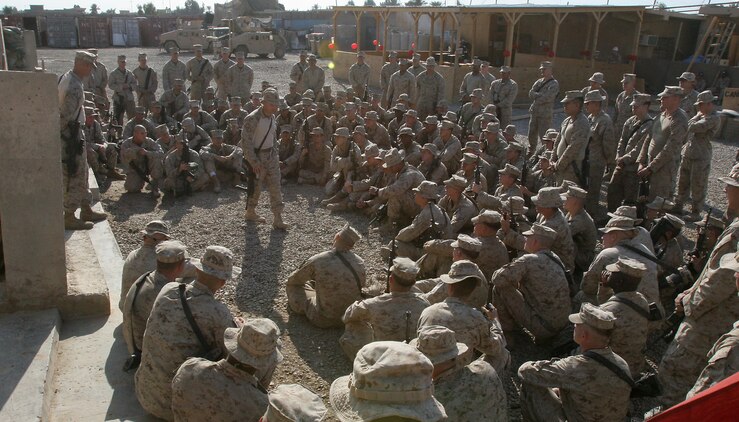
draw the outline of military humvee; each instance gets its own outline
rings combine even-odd
[[[235,53],[240,51],[244,53],[245,57],[249,54],[256,54],[260,57],[265,58],[270,54],[279,59],[284,57],[287,46],[286,40],[280,35],[272,32],[255,31],[253,32],[243,32],[239,34],[232,33],[229,40],[224,40],[222,44],[231,46],[231,50]]]
[[[169,53],[174,48],[178,48],[181,50],[192,50],[195,44],[201,44],[205,51],[212,52],[217,45],[219,38],[229,33],[229,27],[212,27],[207,29],[203,29],[198,27],[185,27],[183,28],[167,32],[160,35],[160,46]]]

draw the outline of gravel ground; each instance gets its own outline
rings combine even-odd
[[[171,223],[173,237],[184,241],[188,246],[190,255],[200,257],[207,245],[218,244],[231,248],[243,270],[240,279],[231,281],[217,296],[227,304],[235,315],[246,317],[268,317],[281,327],[285,359],[275,373],[273,384],[300,383],[319,394],[327,403],[330,384],[335,379],[350,372],[352,366],[338,347],[339,329],[318,329],[309,324],[305,318],[289,313],[284,286],[287,276],[311,255],[330,248],[333,235],[347,221],[366,235],[355,247],[356,252],[365,259],[369,280],[374,283],[373,290],[379,293],[384,284],[384,265],[379,256],[379,246],[390,239],[372,231],[367,235],[367,217],[351,213],[330,213],[320,206],[323,192],[318,187],[287,184],[283,187],[285,206],[284,216],[291,229],[286,232],[272,230],[270,225],[245,224],[243,219],[244,205],[243,192],[228,187],[220,194],[205,192],[171,202],[151,199],[148,195],[124,193],[121,181],[101,186],[103,205],[109,213],[115,235],[124,256],[140,244],[138,231],[151,219],[163,219]],[[708,198],[709,205],[723,211],[725,207],[724,185],[715,179],[727,173],[734,162],[736,144],[717,140],[714,144],[713,161]],[[296,54],[287,54],[284,60],[248,58],[247,62],[255,71],[255,87],[263,80],[269,81],[282,93],[287,92],[289,67],[298,59]],[[529,343],[523,343],[513,350],[512,368],[503,376],[508,394],[511,420],[520,420],[514,371],[525,361],[550,357],[546,351]],[[140,50],[149,53],[149,65],[159,71],[168,59],[167,55],[155,49],[105,49],[100,51],[100,59],[111,71],[115,66],[117,54],[128,54],[130,69],[136,66],[136,55]],[[57,74],[70,69],[73,59],[72,50],[39,50],[39,58],[44,60],[46,69]],[[641,420],[643,413],[657,405],[654,399],[632,400],[632,420]],[[658,341],[648,352],[652,363],[657,362],[667,345]],[[269,219],[270,215],[265,191],[258,211]],[[336,90],[343,85],[331,77],[331,71],[326,68],[326,82]],[[528,120],[517,120],[518,133],[526,134]],[[694,225],[689,224],[686,234],[688,239],[695,239]],[[563,115],[559,112],[555,117],[555,126],[561,123]],[[185,61],[193,54],[184,52],[181,59]],[[325,69],[329,62],[322,58],[319,63]]]

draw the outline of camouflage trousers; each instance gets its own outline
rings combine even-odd
[[[77,164],[77,172],[73,175],[69,175],[65,164],[62,164],[63,176],[64,200],[63,204],[65,212],[73,213],[82,206],[89,206],[92,202],[92,195],[89,189],[88,182],[88,175],[89,169],[86,154],[80,154],[75,157]]]
[[[209,83],[207,81],[203,81],[199,80],[200,81],[193,81],[190,87],[190,100],[200,100],[203,98],[205,89],[208,87]]]
[[[88,143],[86,146],[87,157],[87,161],[90,168],[96,174],[101,173],[103,165],[107,167],[106,171],[113,171],[116,167],[118,157],[118,153],[113,143],[96,144],[98,143],[92,144]]]
[[[452,256],[447,256],[435,253],[424,253],[416,262],[420,270],[418,274],[418,278],[433,278],[438,277],[443,274],[447,274],[452,264]]]
[[[691,207],[693,212],[700,212],[704,206],[707,193],[708,181],[711,165],[711,160],[704,160],[690,159],[684,157],[679,169],[677,195],[676,198],[676,208],[681,207],[690,198]]]
[[[571,163],[563,168],[557,167],[555,175],[556,180],[558,185],[562,184],[565,179],[574,183],[578,186],[580,186],[580,181],[576,174],[572,163]],[[574,163],[580,167],[583,163]]]
[[[136,103],[132,100],[123,100],[122,104],[118,104],[116,109],[116,99],[118,96],[114,94],[114,101],[112,115],[118,122],[119,124],[123,124],[123,119],[124,113],[128,120],[132,119],[134,118]]]
[[[414,200],[414,193],[411,189],[406,192],[397,196],[391,196],[387,201],[387,215],[389,221],[398,222],[405,224],[413,219],[420,211],[420,209]]]
[[[512,107],[508,106],[509,107],[503,107],[497,108],[498,112],[496,113],[500,123],[501,130],[505,129],[507,125],[511,124],[512,112]]]
[[[308,170],[301,169],[298,173],[299,178],[304,179],[301,183],[305,183],[319,185],[323,186],[327,183],[328,175],[322,172],[321,173],[315,172]]]
[[[220,100],[221,99],[227,99],[228,94],[227,91],[227,86],[225,80],[220,80],[222,81],[216,81],[217,88],[216,93],[216,98]]]
[[[418,104],[416,106],[417,111],[419,120],[423,121],[427,116],[435,114],[435,106],[434,102],[420,98],[419,97]]]
[[[289,163],[285,163],[285,164],[280,166],[280,171],[282,179],[296,176],[297,172],[297,162],[293,162]]]
[[[533,335],[537,342],[554,336],[558,333],[547,327],[549,324],[540,317],[526,300],[520,291],[512,285],[494,286],[494,304],[498,312],[500,322],[502,328],[505,332],[516,331],[521,328],[525,328]]]
[[[258,152],[258,159],[263,168],[262,173],[255,181],[255,188],[251,197],[247,198],[247,208],[251,207],[255,209],[258,204],[262,189],[266,186],[269,192],[270,202],[270,208],[273,213],[282,212],[284,205],[281,190],[281,177],[278,154],[272,150]]]
[[[522,416],[524,421],[565,421],[567,420],[563,407],[561,399],[553,388],[537,386],[526,382],[521,383],[520,400],[520,404]]]
[[[339,343],[343,351],[349,360],[353,362],[356,355],[361,348],[374,340],[372,328],[366,323],[362,322],[352,323],[346,324],[344,332],[340,338]]]
[[[676,168],[670,167],[661,169],[660,171],[651,174],[649,178],[649,193],[647,200],[651,202],[657,195],[668,200],[672,200],[673,198],[674,188],[676,176]]]
[[[545,133],[547,129],[551,128],[553,118],[551,109],[549,108],[542,110],[537,110],[531,111],[531,115],[528,130],[529,152],[532,153],[536,150],[538,143]],[[501,129],[505,128],[501,121]]]
[[[318,307],[318,303],[313,281],[309,281],[303,286],[286,285],[286,291],[288,299],[288,304],[291,310],[296,313],[301,315],[305,315],[312,324],[320,328],[342,327],[344,323],[340,320],[335,320],[322,315]]]
[[[243,172],[243,152],[238,151],[232,156],[223,161],[216,160],[216,155],[212,153],[203,151],[200,154],[206,173],[211,176],[215,173],[221,181],[232,179],[234,174],[238,174]]]
[[[587,211],[592,217],[597,219],[601,216],[599,204],[602,185],[603,184],[605,168],[605,163],[591,161],[589,169],[589,179],[585,206]]]
[[[138,94],[137,105],[140,106],[145,107],[147,111],[149,110],[152,103],[156,101],[155,93],[151,92],[146,92]],[[153,136],[150,133],[149,136]]]
[[[163,166],[161,154],[151,154],[145,162],[142,158],[138,158],[135,160],[140,170],[144,171],[150,178],[152,188],[158,188],[160,180],[163,178]],[[128,192],[137,192],[142,190],[146,182],[142,176],[140,175],[129,165],[126,172],[126,179],[124,183],[124,189]]]
[[[639,179],[636,173],[638,168],[634,165],[627,165],[622,168],[617,166],[611,178],[608,188],[607,199],[607,206],[609,213],[614,211],[623,204],[635,204],[637,199],[639,187]]]
[[[177,175],[168,175],[162,184],[161,188],[168,192],[174,191],[176,195],[184,193],[186,189],[185,180]],[[190,190],[193,192],[199,192],[204,190],[210,182],[210,177],[204,172],[199,172],[195,180],[190,183]]]

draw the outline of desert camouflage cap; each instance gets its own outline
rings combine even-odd
[[[482,248],[482,244],[481,241],[468,235],[464,234],[459,234],[456,240],[451,243],[451,247],[455,248],[459,248],[464,250],[476,252],[480,252]]]
[[[435,115],[430,115],[425,118],[424,123],[430,125],[434,125],[434,126],[438,125],[438,117]]]
[[[698,94],[696,101],[694,104],[696,106],[702,103],[713,103],[717,101],[718,101],[718,97],[714,96],[711,90],[706,90]]]
[[[167,240],[159,243],[155,246],[156,259],[158,262],[167,263],[176,263],[186,259],[186,246],[178,240]]]
[[[696,78],[695,74],[692,72],[683,72],[680,76],[675,79],[689,81],[691,82],[694,82]]]
[[[553,208],[557,208],[562,206],[562,200],[560,194],[560,187],[546,187],[539,190],[538,194],[531,198],[532,203],[538,207]]]
[[[594,82],[603,85],[605,84],[604,74],[600,72],[596,72],[587,80],[590,82]]]
[[[563,200],[567,197],[571,197],[581,199],[585,199],[587,196],[587,191],[578,186],[569,186],[567,192],[563,194]],[[549,157],[546,158],[549,159]]]
[[[355,229],[348,224],[347,222],[337,234],[344,242],[351,246],[353,246],[361,237],[360,233]]]
[[[629,218],[635,221],[635,224],[638,224],[643,220],[637,217],[637,211],[635,206],[625,205],[617,207],[616,211],[607,213],[608,217],[618,217]]]
[[[278,327],[272,320],[265,318],[248,319],[241,328],[225,328],[223,343],[229,355],[244,364],[256,368],[259,373],[268,370],[284,358],[279,350],[280,342],[280,331]]]
[[[583,91],[575,90],[570,90],[565,93],[565,97],[559,102],[564,103],[578,99],[583,99],[585,95],[581,92]]]
[[[614,328],[616,318],[614,316],[611,312],[601,309],[598,307],[589,303],[583,303],[578,314],[571,314],[569,317],[570,322],[577,324],[585,324],[600,330],[610,330]]]
[[[87,63],[94,64],[97,57],[97,55],[89,52],[87,51],[76,51],[75,54],[75,61],[82,61]]]
[[[624,217],[612,217],[607,223],[604,228],[598,229],[603,233],[608,233],[614,231],[631,231],[635,229],[635,223],[633,219]]]
[[[411,190],[418,193],[423,197],[430,200],[438,200],[439,196],[439,191],[438,186],[435,182],[424,180],[416,187]]]
[[[327,409],[322,400],[319,396],[299,384],[281,384],[272,390],[268,395],[269,405],[263,419],[266,422],[318,422],[324,419]]]
[[[364,153],[365,157],[366,158],[375,158],[379,157],[380,153],[380,151],[379,147],[375,144],[370,144],[365,147]]]
[[[505,66],[501,66],[499,70],[500,73],[510,73],[512,70],[513,69],[509,66],[503,65]]]
[[[659,98],[661,98],[669,96],[679,96],[681,97],[685,95],[684,91],[681,87],[677,86],[665,86],[664,90],[660,93],[658,95]]]
[[[528,212],[528,207],[525,206],[525,202],[523,198],[519,196],[513,196],[507,200],[501,201],[501,209],[516,215],[522,215]]]
[[[652,101],[652,96],[649,94],[644,94],[640,93],[634,95],[631,104],[631,106],[636,106],[651,103]]]
[[[399,61],[399,65],[402,66],[406,66],[406,67],[410,65],[410,63],[408,59],[406,58],[401,58]]]
[[[509,126],[508,124],[503,132],[511,136],[515,136],[517,132],[516,126],[511,124]]]
[[[621,82],[624,83],[632,82],[636,80],[636,74],[628,73],[624,73],[622,77],[622,78]]]
[[[548,61],[541,61],[539,69],[541,69],[552,68],[553,66],[552,62]]]
[[[427,143],[422,146],[421,150],[424,151],[424,150],[429,152],[435,157],[437,157],[439,153],[438,147],[434,144],[432,143]]]
[[[230,249],[222,246],[212,245],[207,247],[205,252],[199,262],[194,263],[197,269],[205,273],[222,280],[228,280],[231,276],[233,269],[233,254]]]
[[[195,127],[195,123],[193,119],[189,117],[184,119],[183,119],[181,123],[183,127],[188,127],[190,128]]]
[[[162,124],[157,126],[156,125],[155,132],[158,133],[163,134],[169,132],[169,129],[167,125],[166,124]]]
[[[506,150],[512,150],[521,152],[524,150],[524,146],[520,143],[512,141],[513,142],[509,142],[505,149]]]
[[[363,119],[368,120],[378,121],[379,119],[379,117],[376,111],[368,111]]]
[[[169,225],[165,222],[161,220],[152,220],[146,224],[144,228],[141,232],[141,234],[152,235],[158,234],[166,236],[168,239],[169,235]]]
[[[392,261],[393,263],[390,269],[391,273],[396,277],[400,278],[404,280],[409,280],[415,281],[416,277],[420,270],[414,261],[406,257],[397,257]]]
[[[314,127],[311,131],[311,135],[324,135],[324,132],[322,128],[318,127]]]
[[[223,135],[223,130],[217,129],[213,129],[215,130],[211,130],[210,135],[211,133],[211,137],[221,139],[223,139],[224,133]]]
[[[442,120],[440,124],[439,125],[440,129],[451,130],[455,129],[454,128],[455,123],[453,121],[444,119],[446,120]]]
[[[279,101],[280,101],[279,95],[276,90],[272,88],[268,88],[263,91],[262,96],[262,102],[274,105],[279,105]]]
[[[491,103],[486,105],[483,110],[483,114],[486,114],[495,113],[496,109],[496,105]]]
[[[685,226],[685,222],[683,220],[673,214],[667,213],[661,218],[663,219],[676,230],[681,230]]]
[[[444,274],[440,277],[443,283],[448,284],[455,284],[469,278],[474,278],[479,281],[483,281],[480,278],[480,271],[478,266],[474,262],[467,260],[461,260],[453,263],[448,273],[449,274]]]
[[[416,348],[403,342],[387,341],[378,341],[366,345],[360,349],[354,361],[352,374],[338,378],[332,383],[329,394],[330,404],[341,422],[355,422],[375,420],[392,417],[423,421],[436,421],[446,419],[446,414],[441,404],[433,397],[432,362]]]
[[[557,236],[557,232],[555,230],[548,227],[542,224],[538,223],[534,223],[529,230],[521,233],[526,236],[531,236],[533,235],[543,237],[551,240],[555,240]]]
[[[486,210],[482,210],[478,216],[472,218],[472,223],[475,224],[479,223],[483,223],[491,225],[500,223],[502,220],[502,216],[499,212],[485,209]]]
[[[584,98],[584,102],[586,103],[593,102],[600,102],[604,101],[604,98],[599,90],[590,90],[592,91],[588,91]]]
[[[391,148],[386,154],[383,160],[384,162],[382,166],[384,168],[388,168],[400,164],[404,162],[403,156],[400,153],[396,148]]]
[[[467,164],[476,163],[480,160],[479,159],[478,155],[472,153],[466,152],[468,153],[464,153],[462,159],[460,160],[462,164]]]
[[[398,136],[408,136],[412,137],[415,136],[415,132],[414,134],[412,128],[408,127],[404,127],[400,129],[398,133]]]
[[[639,261],[626,257],[619,257],[615,263],[610,264],[605,267],[607,271],[614,272],[620,272],[625,274],[631,277],[640,278],[643,276],[647,269],[646,265]]]
[[[500,131],[500,124],[497,122],[489,122],[483,130],[483,132],[489,132],[496,133]]]
[[[482,89],[478,88],[476,89],[474,89],[472,93],[471,92],[470,97],[482,98],[483,94],[483,93]]]
[[[503,175],[503,174],[511,176],[517,179],[521,176],[521,171],[515,166],[509,163],[506,163],[504,168],[499,170],[498,171],[499,174]]]
[[[456,122],[457,120],[457,115],[455,112],[451,111],[447,111],[443,117],[444,120],[447,120],[452,122]]]
[[[118,61],[126,61],[127,58],[126,55],[118,55],[117,58]]]
[[[428,325],[420,328],[418,332],[418,337],[412,340],[409,344],[415,347],[431,360],[431,362],[435,365],[460,357],[466,354],[469,349],[467,345],[456,341],[455,332],[444,326]]]
[[[405,112],[405,116],[417,117],[417,111],[413,109],[410,109]]]
[[[444,184],[448,187],[454,188],[456,189],[463,190],[465,189],[467,185],[467,181],[462,176],[455,174],[448,179],[444,181]]]
[[[357,125],[352,132],[352,134],[357,134],[366,135],[366,130],[365,126],[361,125]]]
[[[481,152],[481,145],[479,141],[467,141],[464,145],[463,151],[467,152],[471,151],[472,152],[477,153]]]
[[[338,127],[334,133],[334,136],[339,137],[347,138],[351,137],[351,133],[347,127]]]
[[[428,57],[425,63],[427,67],[432,66],[436,66],[436,61],[434,57]]]

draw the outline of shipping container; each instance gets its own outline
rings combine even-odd
[[[79,47],[84,48],[105,48],[111,46],[110,37],[110,32],[109,19],[106,17],[80,17],[78,20]]]
[[[160,34],[177,29],[177,18],[173,17],[151,17],[139,20],[139,26],[141,46],[148,47],[160,47]]]
[[[111,20],[112,46],[128,47],[136,47],[140,45],[139,18],[131,17],[113,17]]]
[[[76,17],[72,16],[46,16],[46,30],[48,47],[57,48],[78,48],[78,43]]]

